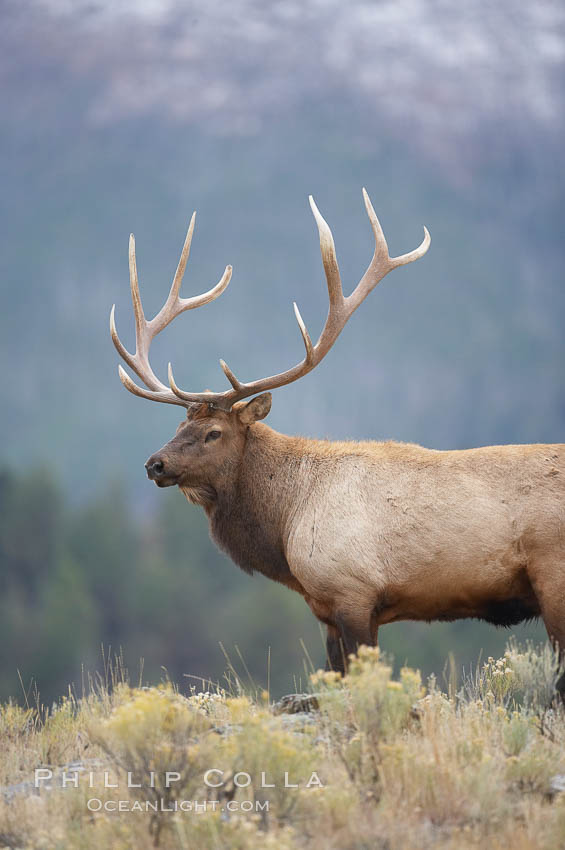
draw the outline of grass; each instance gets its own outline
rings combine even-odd
[[[411,848],[557,848],[565,846],[565,795],[552,791],[552,778],[565,772],[565,713],[551,704],[556,674],[556,661],[549,648],[510,644],[503,658],[482,663],[459,687],[442,691],[432,677],[424,686],[418,672],[404,667],[395,680],[391,667],[376,649],[361,648],[345,679],[332,672],[315,671],[310,677],[310,691],[316,694],[319,710],[307,714],[279,715],[270,703],[268,692],[245,687],[232,671],[229,688],[200,691],[189,685],[185,694],[168,681],[151,688],[131,685],[120,661],[108,663],[105,676],[89,682],[81,699],[70,693],[53,706],[4,704],[0,710],[0,846],[15,848],[184,848],[197,850],[301,848],[348,850]],[[52,789],[34,793],[34,770],[53,770]]]

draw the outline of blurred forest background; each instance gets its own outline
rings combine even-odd
[[[428,225],[433,244],[426,258],[387,277],[347,326],[331,354],[311,376],[276,393],[269,424],[278,430],[320,437],[401,439],[443,449],[509,442],[565,441],[564,120],[565,6],[555,0],[447,3],[442,0],[273,0],[220,0],[212,4],[150,0],[4,0],[0,6],[1,133],[0,249],[2,394],[0,457],[0,698],[21,698],[33,678],[45,700],[54,698],[101,664],[100,646],[120,648],[134,676],[143,657],[146,680],[158,681],[164,666],[177,682],[187,673],[220,679],[226,664],[219,641],[241,671],[240,652],[256,682],[266,683],[269,647],[271,684],[277,693],[294,689],[302,673],[306,647],[316,667],[324,663],[320,630],[300,598],[260,577],[250,579],[225,559],[210,542],[204,515],[175,491],[159,492],[145,478],[143,462],[174,433],[180,410],[136,399],[122,388],[108,329],[109,308],[115,301],[118,330],[127,343],[133,336],[127,265],[127,235],[134,230],[145,311],[152,316],[166,296],[193,208],[199,212],[184,295],[200,292],[217,282],[227,262],[234,265],[233,283],[218,302],[178,320],[154,345],[153,364],[163,375],[169,358],[181,387],[222,389],[221,356],[246,381],[288,367],[303,355],[291,305],[295,299],[313,336],[321,326],[328,308],[316,230],[306,200],[311,192],[334,232],[345,288],[355,286],[372,254],[372,240],[360,193],[367,186],[394,255],[413,249]],[[499,651],[509,633],[468,621],[452,624],[398,624],[381,629],[381,642],[398,660],[441,674],[450,651],[459,665]],[[540,626],[513,631],[543,638]]]

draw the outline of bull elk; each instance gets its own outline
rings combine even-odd
[[[153,320],[145,318],[139,291],[133,234],[129,246],[130,285],[135,318],[136,350],[132,355],[117,337],[113,307],[110,320],[111,336],[119,355],[147,387],[142,389],[119,365],[119,375],[126,388],[139,397],[187,408],[186,419],[178,426],[175,436],[145,463],[147,474],[159,487],[178,486],[189,501],[205,508],[212,538],[247,574],[257,571],[301,594],[316,617],[327,626],[327,659],[333,668],[344,672],[349,654],[360,644],[376,645],[378,626],[399,620],[452,620],[471,617],[506,627],[541,615],[553,644],[565,648],[565,446],[540,444],[495,446],[444,452],[398,442],[330,442],[280,434],[261,422],[271,410],[271,390],[295,381],[313,370],[330,350],[348,319],[389,271],[423,257],[431,243],[428,231],[418,249],[391,259],[382,229],[366,192],[362,191],[375,242],[373,258],[353,293],[344,297],[331,229],[309,198],[318,229],[330,309],[318,341],[314,345],[295,303],[293,308],[306,350],[303,360],[286,371],[247,383],[241,382],[222,359],[220,365],[232,388],[219,392],[186,392],[177,386],[169,363],[167,387],[154,373],[149,362],[150,341],[179,314],[212,302],[228,287],[233,269],[228,265],[218,283],[202,295],[181,299],[179,292],[189,253],[196,218],[193,214],[168,299]],[[557,685],[565,694],[565,674]]]

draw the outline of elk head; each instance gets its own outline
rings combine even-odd
[[[266,417],[271,407],[271,393],[264,393],[247,402],[237,402],[229,413],[206,402],[192,405],[188,408],[186,420],[178,426],[175,436],[161,449],[149,458],[145,465],[148,477],[160,487],[178,485],[190,501],[205,507],[214,502],[219,488],[227,485],[237,471],[243,452],[247,428],[253,423]]]
[[[130,235],[129,254],[130,282],[136,329],[136,349],[133,355],[121,343],[116,330],[113,306],[110,317],[110,329],[113,342],[122,359],[143,382],[147,389],[137,385],[120,365],[119,374],[121,381],[130,392],[143,398],[181,406],[187,409],[187,420],[180,424],[175,437],[145,463],[148,476],[160,487],[178,485],[192,501],[205,505],[213,501],[218,488],[228,476],[233,475],[242,458],[248,428],[268,414],[271,404],[270,390],[295,381],[314,369],[329,351],[350,316],[385,275],[394,268],[412,262],[425,254],[430,244],[430,237],[426,227],[423,241],[416,250],[395,258],[389,256],[387,243],[367,193],[363,188],[363,197],[375,240],[374,255],[365,273],[350,296],[344,296],[332,233],[310,195],[310,205],[318,227],[321,253],[327,284],[329,299],[328,315],[318,341],[313,344],[296,304],[294,310],[305,348],[304,359],[286,371],[247,383],[240,381],[224,361],[220,360],[221,367],[232,388],[220,392],[187,392],[177,387],[170,362],[168,368],[169,387],[159,380],[149,364],[149,349],[152,339],[181,313],[204,305],[218,297],[228,287],[233,269],[228,265],[217,285],[203,294],[189,298],[180,298],[179,292],[190,250],[195,221],[193,214],[173,282],[166,302],[154,318],[148,321],[145,317],[140,297],[136,264],[134,236]],[[247,403],[242,400],[260,394]]]

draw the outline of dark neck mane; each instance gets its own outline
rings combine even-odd
[[[217,500],[208,511],[212,539],[244,570],[252,575],[255,570],[270,578],[298,589],[290,571],[284,552],[284,542],[288,529],[288,520],[296,503],[297,468],[301,459],[293,449],[296,440],[273,431],[261,422],[249,427],[239,473],[231,489],[218,488]]]

